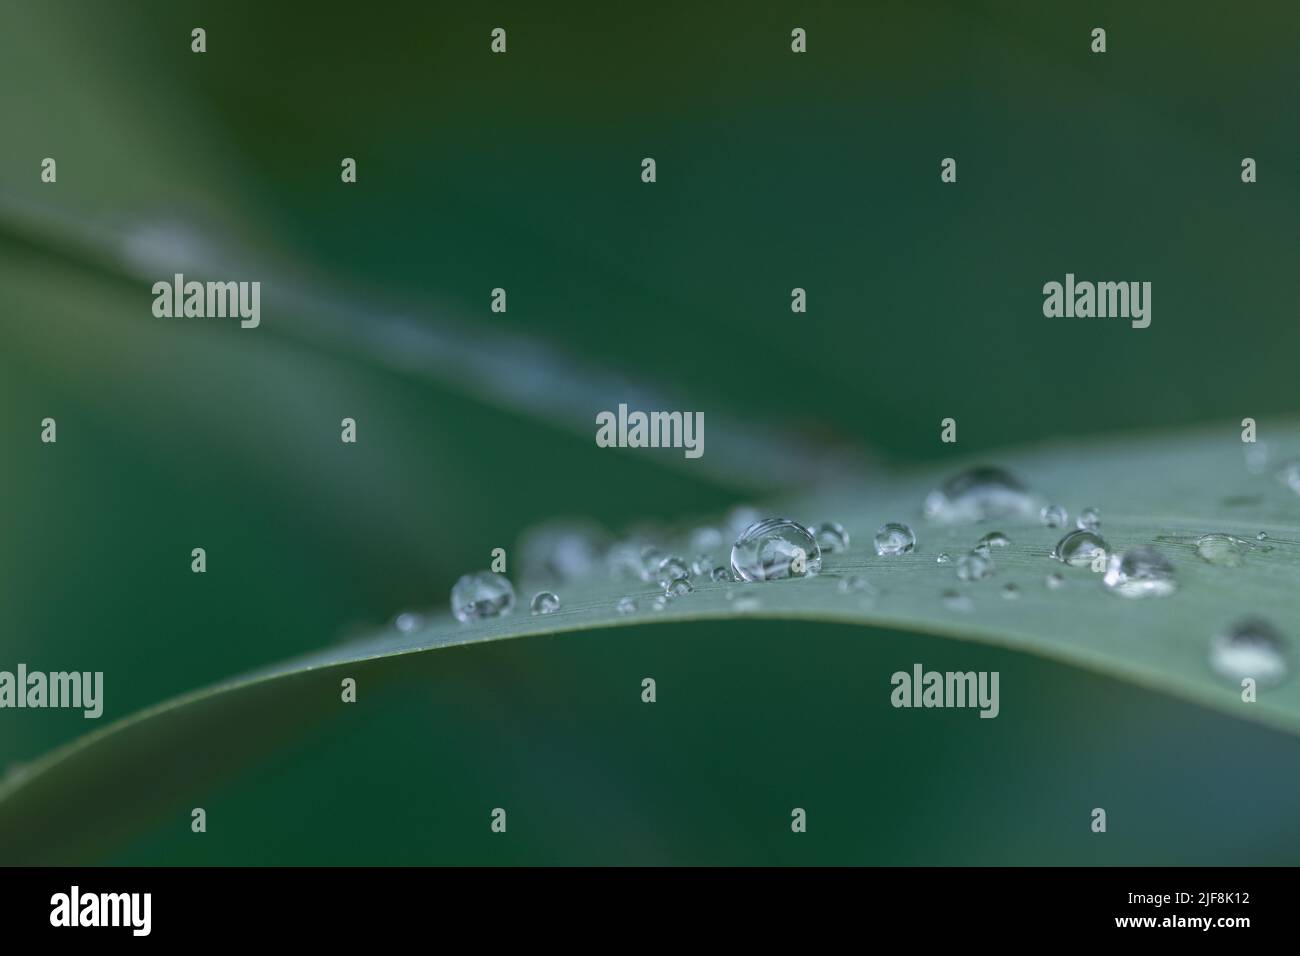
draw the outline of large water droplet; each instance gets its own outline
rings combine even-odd
[[[843,526],[835,522],[825,522],[818,525],[815,531],[815,537],[819,546],[824,553],[833,553],[845,551],[849,546],[849,534]]]
[[[1077,528],[1083,530],[1095,530],[1100,527],[1101,521],[1100,511],[1096,508],[1092,507],[1086,507],[1080,513],[1077,520]]]
[[[956,572],[959,579],[965,581],[981,580],[993,575],[995,568],[993,561],[986,556],[971,551],[957,560]]]
[[[1040,512],[1040,519],[1044,525],[1050,528],[1056,528],[1065,526],[1068,521],[1068,514],[1067,509],[1060,505],[1054,504],[1050,504],[1043,507]]]
[[[530,604],[531,613],[535,615],[550,614],[560,609],[560,599],[555,593],[548,591],[539,591],[533,597]]]
[[[1268,622],[1260,618],[1252,617],[1240,620],[1215,636],[1210,643],[1209,660],[1211,668],[1220,675],[1236,683],[1246,678],[1253,678],[1259,686],[1276,685],[1286,678],[1288,671],[1285,642],[1276,629]]]
[[[515,599],[513,586],[505,576],[488,571],[483,571],[464,575],[455,584],[451,592],[451,603],[453,615],[464,624],[480,618],[489,618],[505,615],[513,610]]]
[[[878,556],[895,556],[911,552],[914,548],[916,541],[915,533],[907,524],[891,522],[885,524],[879,528],[874,537],[874,547]]]
[[[1035,514],[1037,507],[1033,497],[1021,482],[1003,469],[995,467],[976,467],[958,474],[930,493],[923,504],[926,518],[945,523],[971,523],[999,518],[1023,517]]]
[[[1091,565],[1098,551],[1109,553],[1109,545],[1096,531],[1077,529],[1068,533],[1059,540],[1052,554],[1053,558],[1075,567],[1087,567]]]
[[[1151,546],[1137,546],[1122,554],[1111,554],[1103,581],[1106,587],[1113,593],[1132,598],[1168,596],[1177,590],[1177,582],[1172,564]]]
[[[1211,533],[1196,538],[1195,547],[1197,553],[1203,560],[1216,565],[1233,567],[1240,566],[1243,562],[1245,552],[1249,546],[1247,542],[1227,534]]]
[[[813,535],[805,526],[786,518],[772,518],[753,523],[737,539],[732,549],[731,558],[732,569],[737,578],[746,581],[767,581],[818,574],[821,564],[821,551]]]

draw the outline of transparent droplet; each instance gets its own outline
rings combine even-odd
[[[1001,591],[1003,598],[1012,600],[1020,598],[1020,590],[1016,584],[1012,583],[1006,583],[1003,587]]]
[[[879,528],[874,537],[874,547],[878,556],[894,556],[909,553],[913,550],[916,542],[916,536],[912,529],[906,524],[891,522],[885,524]]]
[[[681,597],[693,592],[694,588],[688,579],[681,577],[673,580],[664,585],[665,589],[665,594],[671,597]]]
[[[952,560],[951,555],[946,552],[941,552],[936,559],[936,563],[941,564],[946,564],[951,563]]]
[[[716,566],[712,571],[710,576],[712,580],[717,583],[728,583],[734,580],[729,569],[723,566]]]
[[[422,615],[412,612],[404,612],[397,615],[394,620],[394,626],[399,632],[406,633],[411,633],[424,625],[424,619]]]
[[[1093,507],[1087,507],[1082,510],[1077,519],[1077,528],[1083,530],[1095,530],[1100,527],[1101,519],[1099,510]]]
[[[508,614],[513,610],[515,599],[514,588],[504,575],[488,571],[483,571],[464,575],[458,579],[451,592],[451,604],[453,613],[458,620],[466,623],[482,618],[490,618]]]
[[[568,580],[589,576],[600,563],[609,546],[609,534],[594,522],[582,519],[560,518],[531,527],[521,535],[517,548],[520,558],[519,571],[525,580],[533,578]]]
[[[1066,583],[1064,576],[1059,572],[1053,572],[1046,576],[1045,583],[1048,588],[1054,590],[1064,587]]]
[[[942,603],[949,609],[961,611],[967,611],[971,610],[973,605],[971,599],[966,595],[954,590],[944,591],[941,597]]]
[[[1040,519],[1043,524],[1051,528],[1056,528],[1065,526],[1068,522],[1068,514],[1067,509],[1060,505],[1054,504],[1050,504],[1043,507],[1040,512]]]
[[[986,534],[981,538],[979,543],[989,548],[1001,548],[1008,547],[1011,543],[1009,538],[1003,533],[999,531],[994,531]]]
[[[683,559],[673,556],[667,556],[660,561],[655,572],[655,578],[661,587],[667,588],[673,582],[690,576],[690,569]]]
[[[617,612],[621,614],[630,614],[637,611],[637,604],[635,600],[630,597],[623,597],[617,602],[616,607]]]
[[[655,581],[658,576],[658,571],[661,564],[671,556],[653,545],[641,548],[637,573],[640,579],[647,582]]]
[[[971,553],[986,557],[990,556],[991,552],[990,546],[987,543],[981,542],[975,545],[971,550]]]
[[[867,578],[861,575],[855,575],[845,576],[838,581],[837,586],[840,591],[848,593],[870,591],[871,587]]]
[[[967,581],[981,580],[993,575],[995,568],[993,561],[986,556],[971,552],[960,557],[957,562],[956,567],[957,576],[960,580]]]
[[[671,602],[671,598],[665,594],[655,595],[651,602],[651,608],[655,611],[662,611],[667,608]]]
[[[1243,562],[1245,552],[1250,545],[1245,541],[1226,534],[1213,533],[1202,535],[1196,539],[1195,550],[1199,557],[1211,564],[1232,567],[1240,566]]]
[[[689,539],[691,550],[700,553],[712,553],[722,547],[724,539],[722,532],[717,528],[709,526],[695,528],[690,534]]]
[[[539,591],[533,597],[530,604],[531,613],[535,615],[550,614],[560,609],[560,599],[555,593],[548,591]]]
[[[1273,686],[1284,680],[1288,673],[1288,666],[1285,642],[1280,634],[1268,621],[1252,616],[1241,620],[1214,636],[1210,643],[1209,660],[1211,668],[1218,674],[1236,683],[1246,678],[1254,679],[1258,686]]]
[[[1093,531],[1077,529],[1063,536],[1058,542],[1052,554],[1053,558],[1075,567],[1087,567],[1091,565],[1098,551],[1109,553],[1109,546],[1101,535]]]
[[[825,522],[818,525],[815,531],[815,537],[819,546],[824,553],[833,553],[845,551],[849,546],[849,534],[843,526],[835,522]]]
[[[753,523],[737,539],[732,549],[731,558],[732,571],[738,579],[746,581],[767,581],[818,574],[821,564],[821,551],[813,535],[805,526],[786,518],[772,518]]]
[[[1154,548],[1145,545],[1136,547],[1122,554],[1115,554],[1110,556],[1103,582],[1112,593],[1134,598],[1167,596],[1178,590],[1172,564]]]
[[[1037,503],[1021,482],[1003,468],[985,466],[973,468],[958,474],[930,493],[924,503],[924,514],[931,520],[947,523],[973,523],[991,519],[1029,516],[1037,513]]]
[[[1256,536],[1256,541],[1263,541],[1267,540],[1268,536],[1267,532],[1261,530]]]
[[[706,577],[710,575],[714,566],[712,561],[707,555],[701,554],[693,559],[690,566],[691,575],[697,577]]]

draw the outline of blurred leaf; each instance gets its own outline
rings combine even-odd
[[[1009,454],[997,462],[1022,477],[1033,491],[1071,510],[1097,506],[1111,551],[1153,543],[1174,562],[1180,589],[1171,596],[1138,600],[1110,594],[1093,571],[1063,565],[1048,556],[1064,529],[1045,528],[1035,517],[996,525],[1012,542],[993,553],[997,571],[990,579],[962,584],[950,564],[936,564],[937,553],[963,554],[993,525],[930,525],[919,516],[923,496],[944,476],[933,472],[910,473],[867,487],[843,488],[773,508],[801,521],[838,520],[854,537],[848,552],[827,555],[817,577],[757,584],[721,584],[699,579],[695,591],[658,612],[650,609],[654,586],[611,580],[601,574],[579,582],[524,582],[514,615],[462,625],[442,611],[412,633],[389,632],[333,647],[166,702],[82,738],[40,760],[0,790],[0,857],[12,862],[45,860],[51,846],[66,847],[79,828],[100,837],[112,821],[87,806],[122,808],[119,815],[142,811],[157,792],[203,776],[210,777],[321,713],[338,710],[339,674],[374,679],[396,671],[403,656],[470,643],[623,625],[744,617],[835,621],[877,625],[1005,646],[1087,669],[1300,734],[1300,685],[1292,678],[1276,688],[1261,688],[1258,703],[1243,704],[1237,684],[1214,675],[1207,660],[1211,636],[1244,616],[1262,616],[1287,632],[1300,620],[1300,527],[1294,522],[1298,498],[1273,476],[1277,463],[1257,475],[1247,470],[1237,432],[1227,426],[1213,433],[1077,443]],[[1253,543],[1259,530],[1268,537],[1235,568],[1212,564],[1197,556],[1194,541],[1201,534],[1220,531]],[[919,536],[915,552],[893,558],[876,557],[871,542],[876,527],[890,520],[912,522]],[[545,617],[526,613],[531,590],[543,583],[559,591],[563,608]],[[874,593],[842,590],[839,582],[852,573],[866,577]],[[952,589],[970,598],[969,610],[951,609],[940,597]],[[638,601],[638,612],[620,615],[615,604],[626,595]],[[1048,589],[1044,578],[1054,571],[1066,576],[1064,588]],[[1300,434],[1272,429],[1271,441],[1295,443]],[[215,734],[221,745],[216,754],[193,743]],[[1018,585],[1018,600],[1003,598],[1006,583]],[[155,778],[166,767],[168,788]]]

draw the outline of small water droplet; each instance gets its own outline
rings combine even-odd
[[[710,574],[711,580],[717,583],[731,583],[734,579],[729,569],[721,565],[714,568]]]
[[[969,469],[953,477],[928,495],[924,503],[924,512],[928,519],[945,523],[972,523],[999,518],[1028,516],[1037,512],[1037,503],[1021,482],[1003,468],[983,466]]]
[[[1081,530],[1095,530],[1099,528],[1101,523],[1101,517],[1100,512],[1097,508],[1091,507],[1086,507],[1080,513],[1077,519],[1077,528]]]
[[[1048,588],[1054,590],[1059,589],[1065,586],[1066,580],[1060,572],[1053,572],[1046,576],[1045,583]]]
[[[488,571],[484,571],[464,575],[458,579],[451,592],[451,604],[453,613],[460,622],[466,623],[482,618],[490,618],[508,614],[513,610],[515,599],[514,589],[510,581],[503,575]]]
[[[555,593],[548,591],[539,591],[533,597],[530,604],[531,613],[535,615],[550,614],[560,609],[560,599]]]
[[[710,575],[714,566],[712,560],[706,555],[700,553],[691,563],[690,571],[692,576],[703,577]]]
[[[874,547],[878,556],[895,556],[912,552],[916,542],[915,533],[907,524],[891,522],[881,526],[876,533],[874,539]]]
[[[815,530],[815,536],[818,544],[824,553],[831,553],[842,552],[848,549],[850,539],[847,530],[841,525],[835,522],[822,522]]]
[[[1260,531],[1256,536],[1256,541],[1264,541],[1268,539],[1268,534],[1264,531]]]
[[[1172,565],[1161,553],[1146,545],[1133,548],[1122,554],[1111,554],[1103,581],[1106,587],[1113,593],[1132,598],[1168,596],[1177,590],[1177,583]]]
[[[1276,685],[1286,678],[1288,671],[1285,643],[1280,633],[1268,622],[1256,616],[1240,620],[1214,636],[1210,644],[1209,660],[1211,668],[1220,675],[1236,683],[1246,678],[1253,678],[1260,687]]]
[[[957,575],[960,580],[967,581],[982,580],[992,575],[995,570],[994,562],[985,555],[981,555],[971,551],[958,559],[956,568]]]
[[[694,588],[688,579],[681,577],[673,580],[664,585],[665,590],[665,594],[671,597],[681,597],[693,592]]]
[[[941,596],[942,602],[946,608],[965,612],[972,610],[973,604],[970,598],[966,595],[954,590],[947,590]]]
[[[660,561],[655,572],[655,578],[661,587],[667,588],[672,582],[690,576],[690,569],[683,559],[673,556],[667,556]]]
[[[630,614],[637,611],[637,604],[635,600],[630,597],[623,597],[617,602],[616,607],[617,612],[621,614]]]
[[[1016,584],[1012,583],[1006,583],[1002,589],[1002,594],[1003,598],[1012,600],[1020,598],[1020,590]]]
[[[971,553],[985,557],[989,557],[991,553],[991,548],[987,543],[982,542],[978,543],[971,549]]]
[[[1109,546],[1101,535],[1091,530],[1076,529],[1063,536],[1058,542],[1052,554],[1053,558],[1075,567],[1087,567],[1091,565],[1097,551],[1109,553]]]
[[[941,564],[946,564],[951,563],[952,560],[951,555],[946,552],[941,552],[936,559],[936,563]]]
[[[1043,507],[1040,512],[1040,519],[1043,524],[1050,528],[1056,528],[1065,526],[1068,522],[1068,514],[1067,509],[1060,505],[1056,504],[1050,504]]]
[[[423,626],[424,620],[422,615],[412,612],[404,612],[397,615],[394,621],[394,626],[399,632],[406,633],[410,633]]]
[[[839,590],[846,593],[863,592],[871,590],[870,584],[867,578],[861,575],[853,574],[840,579],[837,584]]]
[[[1249,547],[1248,543],[1227,534],[1212,533],[1199,536],[1194,543],[1198,556],[1209,563],[1222,566],[1235,567],[1243,563],[1245,549]]]
[[[738,538],[732,548],[731,559],[732,569],[737,578],[746,581],[767,581],[818,574],[821,566],[821,551],[812,533],[805,526],[786,518],[771,518],[751,524]]]
[[[981,538],[979,543],[989,548],[999,548],[1008,547],[1011,543],[1009,538],[1003,533],[999,531],[993,531],[986,534]]]
[[[655,611],[662,611],[667,608],[671,602],[671,598],[665,594],[661,594],[654,597],[651,602],[651,608]]]

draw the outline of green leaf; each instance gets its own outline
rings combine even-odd
[[[657,588],[598,575],[580,582],[522,582],[514,615],[465,625],[441,610],[410,634],[391,631],[339,645],[174,699],[103,728],[49,754],[0,788],[0,858],[14,863],[73,857],[95,839],[106,839],[175,794],[211,780],[330,711],[338,712],[340,674],[364,679],[367,687],[397,672],[404,657],[459,645],[587,629],[750,616],[859,623],[1000,645],[1075,665],[1241,717],[1300,734],[1300,682],[1292,677],[1246,704],[1236,683],[1214,674],[1208,663],[1209,641],[1218,631],[1247,616],[1263,617],[1281,629],[1291,654],[1300,607],[1300,499],[1275,477],[1278,461],[1252,472],[1232,422],[1219,429],[1168,436],[1097,440],[1013,452],[989,462],[1008,468],[1045,500],[1064,504],[1074,517],[1086,505],[1101,509],[1102,531],[1113,551],[1154,543],[1175,565],[1179,589],[1168,597],[1132,599],[1110,593],[1097,573],[1055,562],[1049,554],[1064,530],[1047,528],[1035,518],[983,525],[932,525],[923,520],[920,507],[926,493],[955,469],[879,476],[860,486],[829,488],[764,509],[805,521],[838,520],[852,533],[852,545],[846,553],[826,555],[817,577],[756,584],[720,584],[699,578],[695,590],[656,612],[650,605]],[[959,556],[995,527],[1010,537],[1010,546],[993,551],[996,574],[979,582],[958,582],[953,565],[935,562],[940,551]],[[1195,538],[1214,531],[1253,543],[1238,567],[1211,564],[1197,555]],[[907,521],[918,531],[914,553],[878,558],[871,547],[874,530],[886,521]],[[560,611],[542,617],[527,614],[528,597],[540,585],[553,586],[563,601]],[[1300,446],[1300,429],[1271,427],[1269,448]],[[852,573],[867,578],[872,592],[844,591],[839,582]],[[948,590],[970,598],[969,610],[954,609],[940,598]],[[639,602],[636,613],[620,614],[615,606],[626,595]],[[1044,579],[1054,571],[1066,577],[1065,587],[1049,590]],[[1017,600],[1002,596],[1007,582],[1019,586]]]

